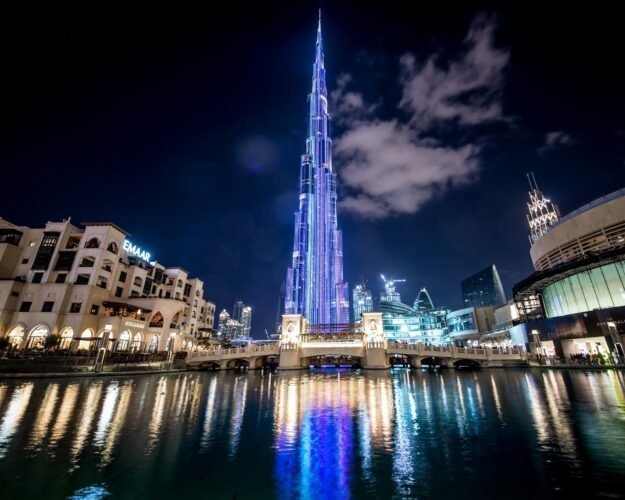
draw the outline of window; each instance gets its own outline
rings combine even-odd
[[[88,274],[79,274],[77,277],[75,284],[80,285],[86,285],[89,283],[90,275]]]
[[[12,291],[11,294],[12,297],[19,297],[19,293],[16,291]]]
[[[188,297],[190,295],[191,289],[192,288],[190,284],[186,284],[184,288],[184,290],[183,294]]]
[[[75,251],[63,250],[59,251],[57,261],[54,270],[59,271],[67,271],[71,270],[76,254]]]
[[[99,311],[99,305],[95,305],[95,304],[91,306],[90,314],[95,315],[97,315]]]
[[[48,233],[45,233],[43,239],[41,243],[41,247],[55,247],[60,233],[52,232]]]
[[[143,285],[143,282],[141,278],[137,276],[137,277],[134,278],[134,285],[140,287]]]
[[[56,278],[56,283],[65,283],[67,275],[66,273],[59,273]]]
[[[106,278],[102,276],[98,276],[96,286],[106,289],[108,283]]]
[[[86,244],[85,243],[85,248],[99,248],[99,242],[97,238],[90,238],[92,239],[88,240]]]
[[[182,280],[177,280],[176,286],[178,287],[182,287]]]
[[[80,313],[81,308],[82,304],[81,302],[75,302],[77,303],[72,303],[70,307],[70,313]]]
[[[117,297],[121,297],[123,292],[123,291],[122,287],[117,287],[115,292],[115,296]]]
[[[23,258],[25,259],[22,259],[21,263],[23,264],[27,264],[29,261],[29,259],[27,258]]]
[[[168,290],[165,295],[166,300],[167,299],[171,298],[171,294]]]
[[[43,276],[44,273],[42,272],[38,272],[33,274],[32,283],[41,283]]]
[[[25,301],[21,303],[20,308],[20,312],[29,312],[32,304],[33,303],[29,301]]]
[[[42,312],[52,312],[53,306],[54,306],[54,302],[52,301],[45,301],[43,304],[42,308]]]
[[[107,250],[110,252],[116,254],[118,253],[118,246],[116,242],[112,242],[108,244]]]
[[[80,267],[93,267],[95,263],[95,258],[93,257],[85,257],[81,260],[79,268]]]
[[[123,271],[121,273],[120,271],[119,281],[123,283],[125,283],[127,278],[127,273]]]

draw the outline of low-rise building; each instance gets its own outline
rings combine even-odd
[[[110,222],[84,223],[79,227],[72,224],[70,219],[59,222],[48,222],[42,229],[18,226],[0,218],[0,337],[7,337],[13,349],[42,349],[48,336],[53,335],[60,339],[57,349],[78,350],[94,350],[103,347],[115,351],[174,351],[191,349],[197,342],[198,330],[213,328],[215,305],[204,298],[204,283],[180,267],[166,267],[153,260],[151,254],[130,240],[127,232]]]

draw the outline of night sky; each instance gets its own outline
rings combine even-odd
[[[280,285],[290,262],[300,154],[305,150],[307,95],[310,91],[318,3],[291,2],[281,5],[264,2],[227,13],[168,9],[72,10],[31,11],[5,15],[2,32],[3,88],[0,216],[19,225],[42,227],[47,220],[112,221],[131,233],[134,241],[165,265],[180,265],[204,281],[207,298],[230,310],[237,297],[254,307],[252,334],[258,337],[273,329]],[[343,230],[345,276],[352,285],[363,274],[377,296],[380,286],[379,273],[408,280],[399,287],[404,302],[412,304],[420,288],[426,285],[436,306],[460,307],[460,280],[493,263],[497,264],[508,296],[514,284],[532,272],[525,214],[528,187],[525,174],[533,170],[541,190],[566,213],[601,195],[625,187],[625,88],[621,16],[604,6],[552,8],[522,2],[443,4],[414,3],[412,13],[391,2],[333,4],[322,6],[324,42],[335,146],[334,165],[339,174],[339,223]]]

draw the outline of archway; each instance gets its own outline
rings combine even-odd
[[[58,347],[59,350],[68,350],[70,349],[74,334],[73,328],[69,327],[65,327],[61,332],[60,337],[60,341]]]
[[[303,366],[311,368],[362,368],[361,358],[357,356],[328,354],[326,355],[312,356],[303,360]]]
[[[422,359],[421,364],[422,367],[426,367],[431,369],[438,368],[447,368],[447,360],[434,356],[432,356]]]
[[[410,366],[410,358],[406,355],[397,354],[389,356],[389,364],[391,368],[400,367],[405,368]]]
[[[158,351],[159,339],[158,335],[153,335],[148,347],[148,352],[153,353],[157,352]]]
[[[13,349],[17,349],[21,348],[24,342],[25,330],[23,325],[17,325],[10,329],[8,334],[8,338],[9,344]]]
[[[139,331],[134,335],[133,340],[131,346],[131,352],[140,352],[142,348],[142,335]]]
[[[93,342],[95,341],[94,337],[94,333],[92,329],[88,328],[82,332],[78,345],[78,350],[84,350],[88,351],[92,349]]]
[[[42,350],[45,348],[45,341],[46,337],[50,334],[50,330],[48,326],[42,324],[33,328],[30,333],[28,338],[27,345],[27,349],[31,349]]]
[[[120,334],[119,339],[117,343],[117,346],[116,351],[123,352],[128,351],[130,346],[131,336],[130,332],[126,330]]]
[[[164,318],[163,314],[159,311],[156,311],[153,315],[151,319],[150,318],[149,326],[155,328],[159,328],[163,327],[164,323]]]
[[[481,367],[480,363],[478,361],[466,359],[461,359],[454,362],[453,366],[458,369],[477,369]]]
[[[249,367],[249,360],[245,359],[235,359],[228,361],[228,362],[226,366],[227,369],[234,369],[241,370],[248,369]]]

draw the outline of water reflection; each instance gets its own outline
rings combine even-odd
[[[625,468],[625,384],[622,372],[532,371],[429,372],[398,370],[388,373],[327,372],[263,374],[214,373],[150,376],[133,378],[0,383],[0,477],[13,479],[0,482],[0,498],[81,498],[90,492],[123,497],[213,496],[217,498],[328,498],[449,497],[458,493],[458,483],[466,497],[483,490],[485,484],[493,485],[492,493],[502,490],[511,477],[530,477],[538,490],[594,495],[590,485],[601,484],[602,494],[618,496],[625,488],[622,472]],[[520,497],[524,490],[510,492],[510,497]]]

